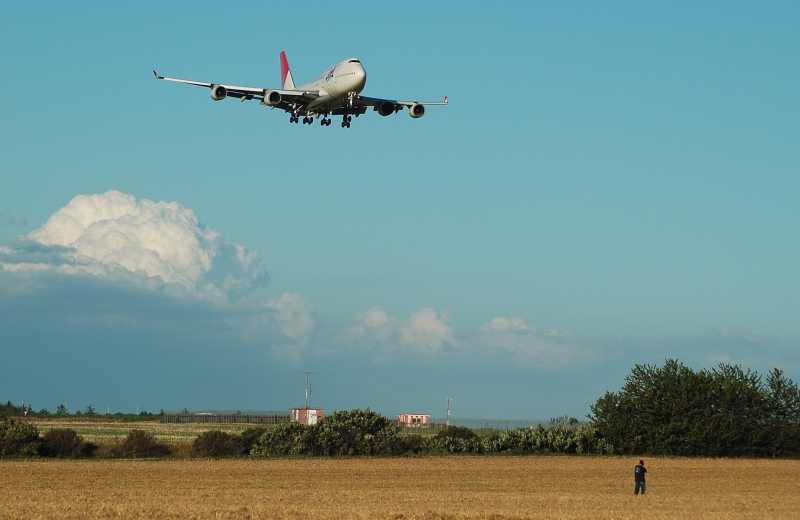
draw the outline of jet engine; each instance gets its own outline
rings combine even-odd
[[[384,101],[377,105],[376,104],[376,109],[380,115],[385,117],[391,115],[395,112],[395,105],[389,101]]]
[[[418,118],[422,117],[425,113],[425,109],[424,105],[415,103],[409,106],[409,113],[410,117],[414,118]]]
[[[281,101],[281,96],[279,92],[272,90],[267,90],[264,94],[263,104],[273,106],[277,106]]]
[[[216,101],[224,99],[227,97],[227,90],[224,86],[220,85],[212,85],[211,90],[211,95],[212,99]]]

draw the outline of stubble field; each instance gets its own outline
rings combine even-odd
[[[632,498],[634,459],[610,457],[446,457],[438,458],[257,460],[166,460],[0,461],[0,518],[392,518],[447,519],[492,518],[800,518],[800,461],[680,459],[648,459],[648,499]]]

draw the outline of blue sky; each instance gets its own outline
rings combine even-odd
[[[450,396],[454,417],[542,419],[564,414],[582,417],[604,392],[618,390],[633,365],[676,358],[697,369],[733,362],[764,373],[776,366],[800,381],[800,98],[800,8],[794,3],[685,2],[531,3],[350,3],[345,10],[310,1],[300,13],[269,4],[220,8],[217,3],[23,3],[0,7],[0,59],[6,87],[0,110],[0,398],[53,410],[61,403],[122,411],[172,409],[286,409],[304,402],[304,371],[315,372],[312,404],[330,410],[367,407],[388,415],[410,412],[443,416]],[[289,125],[288,115],[237,100],[212,101],[206,89],[154,80],[151,69],[168,76],[277,88],[279,51],[286,50],[296,82],[304,82],[345,57],[360,57],[368,76],[365,96],[452,101],[415,121],[403,113],[385,119],[369,112],[349,128]]]

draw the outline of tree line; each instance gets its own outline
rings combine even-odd
[[[775,457],[800,455],[800,392],[797,385],[776,368],[762,381],[761,375],[736,365],[720,364],[717,368],[696,372],[676,360],[667,359],[663,366],[635,365],[619,392],[608,392],[590,407],[589,423],[565,416],[553,419],[547,426],[500,431],[450,427],[434,435],[407,434],[398,429],[395,422],[368,409],[335,412],[313,425],[287,423],[265,428],[249,428],[239,435],[213,430],[199,435],[192,446],[192,454],[205,457],[372,456],[467,454],[637,454],[722,457],[733,456]],[[92,456],[98,447],[83,441],[74,431],[66,429],[49,430],[43,437],[30,421],[5,417],[0,422],[0,456]],[[111,456],[170,456],[171,448],[158,442],[144,431],[134,430],[124,441],[106,452]]]
[[[45,407],[36,412],[31,404],[17,406],[9,400],[4,404],[0,402],[0,416],[23,416],[43,418],[78,417],[101,417],[101,415],[91,403],[83,411],[77,410],[73,413],[70,412],[66,403],[60,403],[54,412],[51,412]],[[154,418],[161,414],[150,413],[144,410],[135,414],[128,414],[119,412],[112,414],[107,413],[102,415],[104,417],[110,417],[115,419],[128,420],[140,420],[144,418]]]

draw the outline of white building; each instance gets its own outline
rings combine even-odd
[[[429,425],[430,415],[426,414],[397,414],[397,422],[398,426],[411,427],[426,427]]]

